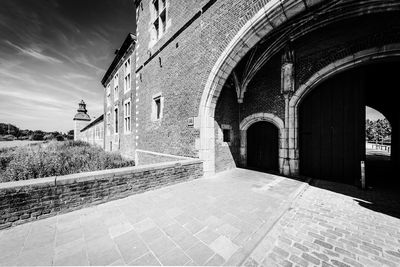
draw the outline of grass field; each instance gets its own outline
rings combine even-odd
[[[131,160],[125,159],[119,154],[106,152],[101,148],[81,141],[66,141],[60,142],[54,141],[36,145],[38,142],[18,142],[8,141],[6,147],[0,148],[0,182],[5,182],[40,178],[44,177],[65,175],[75,173],[134,166],[135,162]],[[19,147],[14,146],[19,145]]]
[[[44,141],[25,141],[18,140],[14,141],[0,141],[0,149],[3,148],[21,147],[24,146],[35,144],[41,143]]]

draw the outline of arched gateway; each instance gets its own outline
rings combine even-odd
[[[283,126],[279,132],[279,171],[284,174],[295,175],[302,174],[324,178],[312,168],[310,153],[323,153],[323,149],[317,148],[312,139],[307,141],[306,132],[313,128],[313,118],[321,127],[320,132],[326,139],[328,126],[323,124],[325,115],[339,127],[346,127],[346,113],[356,113],[354,120],[361,124],[362,111],[347,109],[347,105],[357,109],[366,103],[354,104],[361,97],[367,97],[364,89],[355,90],[356,85],[352,84],[351,79],[333,79],[324,86],[323,82],[340,73],[367,64],[379,61],[396,61],[400,53],[398,30],[400,29],[399,15],[400,5],[399,1],[320,1],[270,1],[252,18],[248,21],[230,42],[215,64],[208,78],[202,97],[199,110],[200,132],[200,156],[205,162],[205,171],[211,173],[224,169],[225,155],[230,152],[232,161],[238,166],[246,167],[244,140],[240,122],[245,118],[258,113],[269,113],[282,120]],[[337,88],[348,88],[354,92],[354,103],[346,103],[345,90],[338,94],[336,89],[326,89],[323,100],[339,95],[337,103],[325,105],[323,111],[316,109],[318,96],[313,96],[313,91],[323,91],[322,86]],[[332,174],[333,179],[346,182],[358,183],[361,158],[352,157],[351,169],[353,174],[342,167],[343,176],[336,179],[336,174]],[[398,151],[398,129],[399,114],[393,107],[388,111],[396,122],[393,128],[393,150]],[[218,135],[221,125],[230,130],[231,138],[227,146]],[[335,151],[331,157],[339,157],[350,153]],[[354,155],[362,152],[362,148],[353,148]],[[394,105],[390,102],[383,100],[377,105],[385,104]],[[320,119],[310,115],[319,111]],[[335,167],[329,165],[324,172]],[[303,132],[299,132],[300,120],[301,124]],[[386,93],[390,94],[392,89],[387,89]],[[356,82],[366,82],[360,78]],[[361,131],[357,139],[362,139]],[[223,93],[230,91],[236,94]],[[335,112],[343,115],[335,116]],[[348,179],[342,178],[352,176]]]

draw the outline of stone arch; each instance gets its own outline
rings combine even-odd
[[[265,121],[271,123],[277,127],[279,131],[279,141],[278,139],[279,147],[279,169],[281,174],[283,170],[283,160],[285,151],[284,147],[285,141],[284,143],[285,137],[285,129],[283,120],[277,116],[273,114],[269,113],[256,113],[247,117],[240,122],[240,151],[241,165],[246,167],[247,161],[247,131],[250,126],[257,122],[261,121]]]
[[[275,125],[280,131],[284,129],[284,124],[283,120],[279,117],[273,114],[269,113],[255,113],[243,119],[240,123],[240,130],[246,131],[253,123],[260,121],[266,121],[271,123]]]
[[[242,27],[223,51],[211,70],[205,85],[200,102],[197,124],[200,129],[200,138],[197,143],[200,158],[204,160],[204,171],[205,175],[215,173],[215,135],[214,114],[218,98],[227,79],[241,59],[260,41],[272,31],[279,27],[287,21],[315,6],[327,3],[334,5],[335,1],[323,0],[312,1],[296,0],[271,0],[264,6],[251,18]],[[373,12],[380,12],[382,7],[384,11],[397,8],[396,4],[388,3],[385,10],[385,4],[371,0],[361,2],[351,5],[357,9],[345,13],[343,11],[339,19],[343,19],[347,17],[359,16]],[[286,37],[290,40],[290,35]]]
[[[205,175],[212,174],[215,172],[215,147],[214,114],[218,97],[229,75],[244,55],[265,36],[269,34],[272,30],[294,16],[302,12],[307,8],[304,2],[300,0],[292,1],[271,0],[263,7],[241,28],[222,53],[214,65],[209,75],[201,98],[198,117],[200,129],[200,147],[199,154],[200,158],[204,160],[204,171]],[[320,1],[314,1],[309,4],[309,6],[314,5]]]
[[[400,57],[400,43],[393,44],[390,44],[361,51],[336,61],[324,67],[309,78],[305,83],[301,84],[295,93],[294,93],[289,102],[289,119],[287,124],[288,130],[288,152],[290,160],[289,163],[291,172],[289,173],[292,175],[298,175],[299,164],[298,121],[298,108],[302,100],[318,85],[327,79],[339,73],[359,66],[365,64],[382,60],[386,58]]]

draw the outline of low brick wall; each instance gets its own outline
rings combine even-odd
[[[137,166],[139,166],[151,164],[156,164],[160,163],[169,162],[180,160],[186,160],[191,158],[172,155],[154,152],[150,151],[142,150],[137,149],[135,153],[135,162]]]
[[[108,170],[37,179],[4,183],[0,183],[0,229],[2,229],[34,220],[49,217],[54,215],[120,198],[188,180],[197,179],[203,175],[203,165],[202,161],[193,159],[172,162]]]

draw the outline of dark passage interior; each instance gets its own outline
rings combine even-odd
[[[396,76],[400,66],[399,62],[392,61],[366,65],[336,75],[325,81],[312,90],[302,101],[299,108],[299,139],[300,173],[307,176],[346,183],[360,185],[361,173],[361,162],[365,161],[365,174],[367,186],[374,187],[391,187],[400,183],[396,178],[394,166],[399,163],[399,109],[396,105],[396,91],[400,90]],[[390,160],[383,161],[371,158],[367,160],[365,154],[365,109],[366,105],[380,111],[390,122],[392,129],[392,150]]]
[[[257,122],[250,126],[247,132],[247,156],[248,154],[247,164],[249,168],[265,171],[274,173],[278,173],[279,169],[279,132],[277,127],[271,123],[262,121],[261,122]]]

